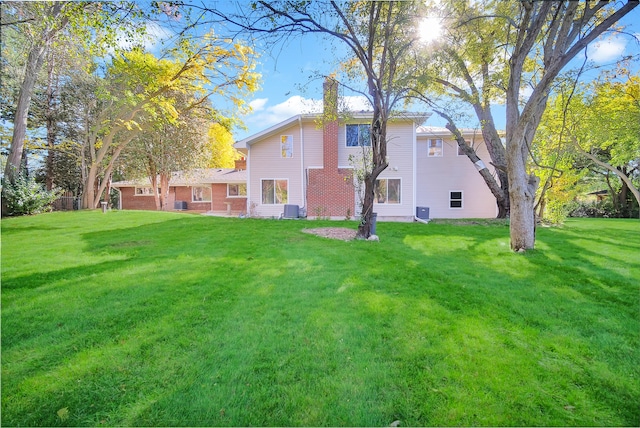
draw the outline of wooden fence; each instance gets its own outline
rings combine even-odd
[[[52,203],[52,207],[54,211],[61,211],[78,210],[81,204],[80,197],[74,196],[73,192],[67,191],[62,196]]]

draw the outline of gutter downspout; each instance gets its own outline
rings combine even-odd
[[[426,220],[418,218],[416,214],[417,212],[417,150],[417,134],[416,130],[418,125],[414,123],[413,134],[413,214],[414,220],[426,224],[428,224],[430,220]]]
[[[412,211],[414,218],[417,218],[417,166],[417,134],[416,130],[418,125],[414,122],[413,131],[412,130],[413,138],[413,162],[412,160],[413,166],[413,174],[412,184],[413,182],[412,195],[413,200],[412,203]]]
[[[306,187],[305,177],[304,160],[304,136],[302,120],[302,115],[298,115],[298,120],[300,128],[300,140],[301,174],[301,184],[302,188],[303,208],[306,218],[306,204],[307,200]]]
[[[247,143],[246,169],[247,178],[246,185],[247,189],[246,210],[245,218],[249,218],[251,215],[250,208],[251,200],[251,196],[250,185],[251,181],[250,155],[251,145]]]
[[[428,224],[430,220],[431,219],[427,220],[421,219],[414,215],[414,219],[419,222],[426,224]]]

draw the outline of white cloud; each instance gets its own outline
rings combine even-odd
[[[605,40],[599,40],[589,45],[587,49],[588,58],[599,63],[612,61],[622,56],[626,48],[627,42],[623,37],[618,36],[614,36]]]
[[[271,106],[267,106],[268,98],[259,98],[249,102],[254,112],[246,117],[244,121],[248,129],[246,134],[241,137],[252,135],[299,114],[310,114],[322,112],[323,104],[322,100],[307,98],[297,95],[295,95],[278,104]],[[347,96],[341,98],[340,108],[355,112],[371,110],[371,106],[365,97],[361,96]]]
[[[253,112],[257,112],[263,110],[265,105],[268,101],[268,98],[259,98],[250,102],[249,105],[252,108]]]

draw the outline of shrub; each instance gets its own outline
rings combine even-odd
[[[3,207],[3,215],[10,216],[17,216],[35,214],[50,210],[51,205],[61,194],[61,190],[48,191],[40,184],[35,181],[35,178],[31,178],[18,174],[14,183],[3,183],[2,191]]]
[[[617,218],[621,217],[621,213],[616,209],[612,202],[608,200],[592,202],[575,202],[571,207],[569,211],[569,217],[578,217],[601,218]]]

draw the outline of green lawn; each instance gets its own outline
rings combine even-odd
[[[570,220],[561,228],[538,228],[537,250],[523,254],[511,253],[505,224],[433,224],[378,223],[379,242],[337,241],[301,233],[302,228],[325,226],[357,227],[355,222],[291,221],[216,218],[175,213],[96,211],[52,214],[2,220],[2,426],[28,425],[247,426],[387,426],[398,419],[401,425],[433,425],[640,426],[640,222],[636,220]]]

